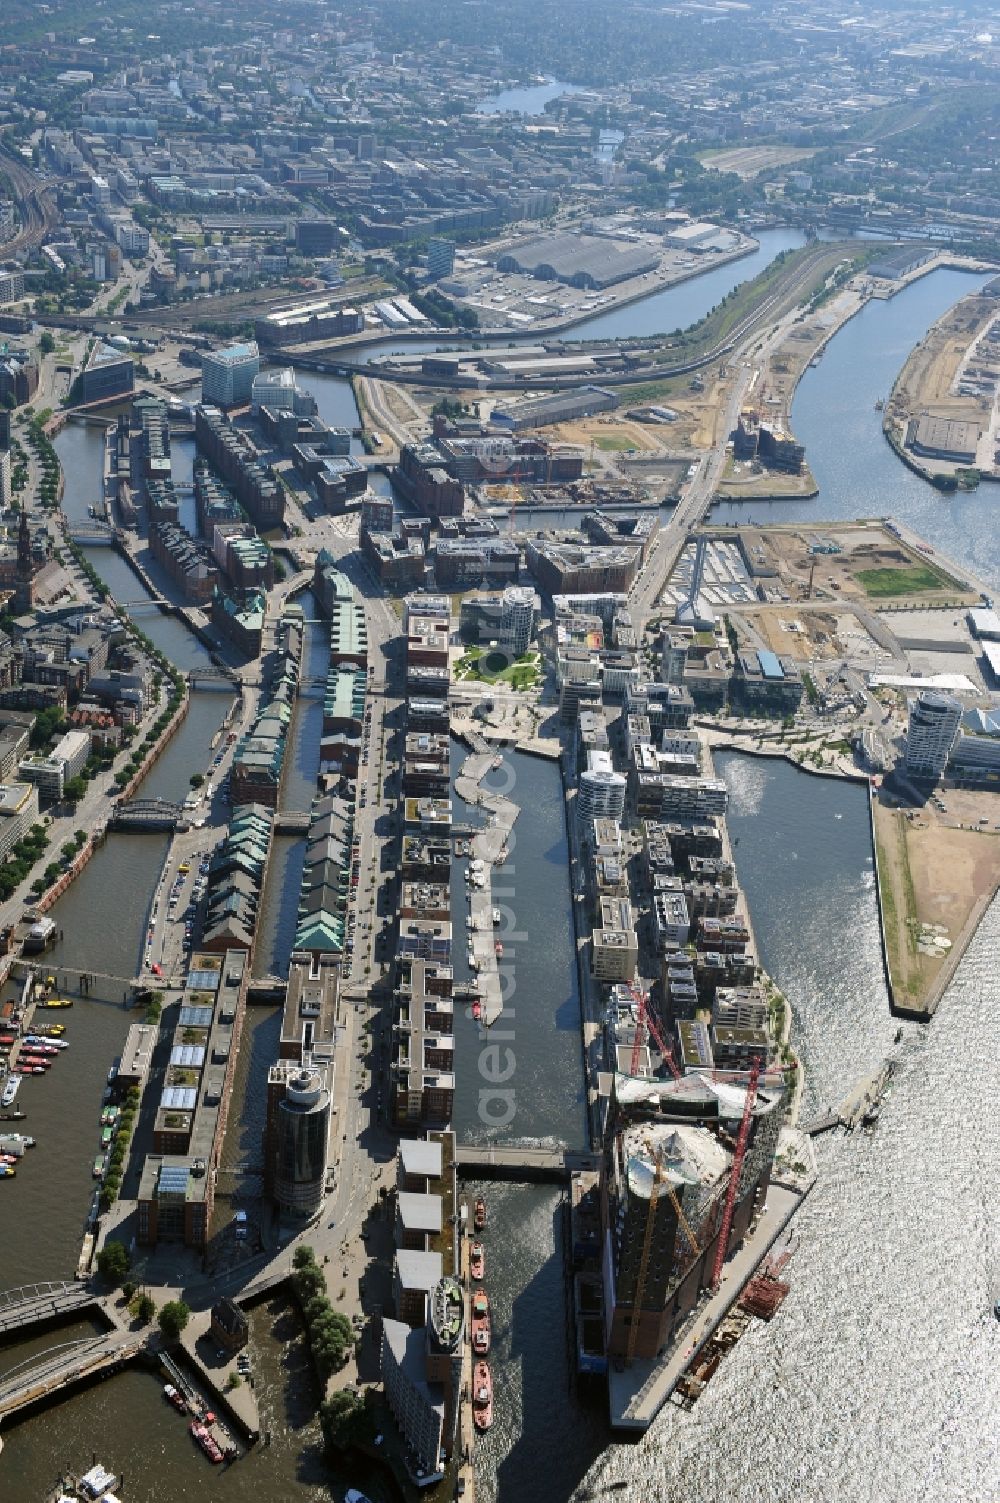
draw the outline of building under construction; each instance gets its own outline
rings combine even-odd
[[[705,1288],[717,1283],[725,1257],[741,1242],[766,1195],[782,1116],[782,1085],[759,1084],[757,1069],[729,1077],[698,1070],[668,1079],[616,1074],[601,1177],[602,1264],[605,1332],[608,1358],[616,1363],[654,1359],[663,1352]]]

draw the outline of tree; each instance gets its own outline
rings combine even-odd
[[[41,354],[44,355],[51,353],[55,350],[55,340],[52,334],[47,330],[42,333],[39,342],[39,349]]]
[[[126,1247],[122,1242],[116,1240],[105,1243],[97,1257],[98,1269],[102,1277],[114,1286],[120,1285],[124,1280],[130,1266],[130,1258]]]
[[[190,1309],[183,1300],[174,1300],[166,1303],[161,1309],[159,1315],[159,1326],[162,1334],[169,1341],[177,1341],[187,1325],[190,1317]]]
[[[329,1449],[345,1450],[365,1437],[367,1412],[361,1398],[354,1391],[344,1390],[335,1393],[322,1403],[320,1410],[320,1420],[326,1444]]]
[[[68,802],[76,803],[86,795],[87,783],[83,777],[77,775],[67,781],[64,787],[64,797]]]
[[[137,1300],[135,1309],[136,1319],[143,1325],[148,1324],[152,1319],[156,1309],[154,1300],[148,1293],[142,1292]]]
[[[296,1249],[293,1255],[293,1266],[297,1269],[301,1269],[311,1265],[315,1265],[315,1254],[313,1248],[307,1244],[300,1244]]]
[[[199,773],[195,773],[190,776],[189,781],[190,786],[194,789],[198,789],[204,784],[205,780],[204,775]]]

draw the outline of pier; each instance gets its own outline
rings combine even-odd
[[[469,883],[469,903],[473,926],[468,933],[468,942],[477,978],[477,990],[482,999],[482,1020],[489,1027],[503,1012],[503,997],[495,948],[497,937],[493,926],[492,867],[503,863],[510,834],[520,811],[519,806],[503,795],[482,790],[480,784],[497,760],[496,754],[474,732],[464,738],[478,744],[472,754],[466,758],[455,781],[455,791],[466,803],[479,805],[488,811],[489,823],[475,831],[471,838],[472,858],[485,864],[480,884]]]
[[[867,1115],[875,1110],[891,1078],[893,1070],[893,1060],[886,1059],[859,1082],[837,1107],[832,1106],[803,1126],[802,1130],[812,1137],[841,1126],[852,1132]]]
[[[6,1420],[15,1414],[85,1382],[106,1376],[134,1358],[144,1346],[144,1338],[117,1329],[104,1336],[92,1337],[55,1347],[35,1356],[0,1379],[0,1420]]]
[[[35,1327],[76,1316],[85,1310],[100,1303],[99,1297],[92,1289],[73,1281],[46,1281],[3,1292],[0,1296],[0,1339],[27,1334]]]

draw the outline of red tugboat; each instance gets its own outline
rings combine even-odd
[[[189,1430],[193,1438],[203,1451],[210,1461],[215,1464],[223,1462],[223,1452],[206,1425],[192,1420]]]
[[[502,958],[504,952],[502,943],[500,940],[496,940],[494,946],[496,959]]]
[[[482,1196],[478,1196],[475,1202],[474,1213],[474,1228],[477,1232],[481,1232],[485,1228],[487,1221],[487,1209],[485,1200]]]
[[[481,1432],[487,1431],[492,1423],[493,1413],[491,1372],[488,1364],[484,1361],[475,1363],[473,1382],[473,1416],[476,1429]]]
[[[488,1295],[484,1289],[477,1289],[472,1298],[472,1319],[471,1323],[473,1352],[478,1356],[486,1356],[489,1352],[491,1344],[491,1315]]]
[[[471,1015],[474,1020],[479,1021],[482,1015],[482,1007],[480,999],[474,999],[471,1004]]]
[[[481,1281],[484,1277],[485,1265],[485,1252],[483,1244],[479,1241],[474,1241],[471,1246],[470,1257],[470,1269],[472,1278],[477,1281]]]

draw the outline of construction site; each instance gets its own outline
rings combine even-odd
[[[590,1291],[590,1307],[599,1292],[612,1425],[642,1430],[676,1389],[684,1401],[694,1401],[726,1347],[752,1317],[770,1319],[789,1290],[780,1276],[788,1256],[768,1260],[769,1251],[813,1182],[812,1154],[799,1133],[784,1125],[787,1105],[785,1071],[765,1065],[766,1050],[742,1070],[680,1070],[646,994],[633,986],[629,1025],[618,1031],[617,1068],[610,1081],[601,1173],[582,1173],[600,1231],[602,1272],[576,1275]],[[578,1286],[574,1303],[578,1312],[589,1307]],[[776,1160],[794,1172],[775,1177]]]
[[[999,283],[994,281],[980,292],[962,299],[945,313],[911,352],[886,403],[884,421],[887,431],[919,458],[919,468],[928,475],[959,476],[969,468],[991,476],[998,473],[997,451],[1000,444],[1000,413],[997,399],[1000,392],[1000,314],[998,310]]]

